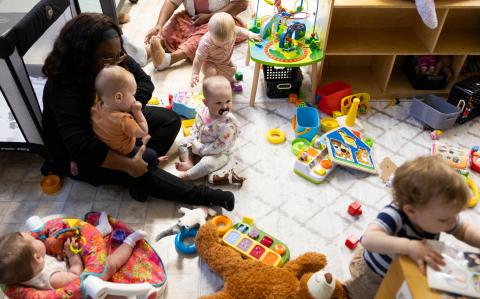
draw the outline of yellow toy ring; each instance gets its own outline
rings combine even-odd
[[[473,197],[468,201],[468,207],[472,208],[473,207],[478,203],[479,196],[479,192],[477,187],[471,178],[467,178],[467,183],[473,193]]]
[[[70,243],[70,249],[73,254],[78,254],[82,251],[82,247],[77,248],[73,247],[72,243]],[[85,244],[86,244],[86,238],[83,236],[79,237],[73,238],[73,241],[75,241],[79,239],[84,242],[82,243]]]
[[[286,137],[284,132],[278,128],[274,128],[267,131],[267,133],[266,137],[269,142],[273,144],[280,144],[286,141]]]
[[[218,233],[219,231],[220,236],[223,236],[228,230],[232,228],[233,224],[231,219],[229,217],[222,215],[220,215],[215,217],[211,220],[213,224],[217,227]]]

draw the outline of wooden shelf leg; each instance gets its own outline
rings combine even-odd
[[[318,80],[318,65],[317,63],[313,63],[311,66],[311,78],[312,96],[312,105],[316,104],[315,103],[316,92]]]
[[[250,99],[250,106],[253,107],[255,102],[256,95],[258,82],[259,75],[261,64],[257,62],[255,62],[255,67],[253,79],[251,92]]]

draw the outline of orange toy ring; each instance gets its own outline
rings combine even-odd
[[[228,217],[223,215],[219,215],[217,216],[216,216],[211,220],[213,224],[217,227],[218,233],[219,231],[220,236],[223,236],[228,230],[232,228],[233,224],[231,219]]]

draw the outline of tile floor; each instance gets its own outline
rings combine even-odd
[[[238,222],[244,214],[254,218],[257,225],[285,242],[289,247],[294,257],[306,251],[318,251],[327,255],[329,262],[328,269],[341,279],[348,278],[348,263],[352,253],[342,244],[349,234],[360,235],[368,223],[389,200],[389,190],[377,177],[339,168],[332,173],[324,184],[314,185],[294,174],[292,170],[294,159],[288,144],[271,145],[263,137],[268,129],[278,127],[287,132],[288,142],[295,138],[289,124],[296,108],[284,100],[270,100],[266,98],[263,83],[259,84],[257,104],[254,108],[248,107],[249,84],[247,80],[244,93],[235,97],[235,113],[243,126],[232,161],[238,173],[248,178],[243,188],[229,187],[235,193],[237,201],[235,211],[227,214]],[[179,216],[178,208],[184,205],[151,198],[143,204],[132,200],[124,188],[111,186],[93,187],[87,184],[66,179],[62,189],[56,196],[42,194],[39,184],[41,159],[34,155],[11,153],[0,153],[0,234],[16,230],[21,230],[26,219],[32,215],[44,216],[59,213],[81,217],[87,212],[93,210],[104,210],[135,228],[145,228],[151,240],[160,231],[173,224]],[[366,127],[366,134],[375,139],[374,152],[377,163],[388,156],[398,164],[420,155],[428,154],[432,142],[421,126],[408,115],[408,101],[389,108],[385,102],[375,102],[369,115],[361,117]],[[154,244],[165,264],[169,278],[169,285],[166,298],[178,299],[193,298],[213,292],[221,287],[221,282],[198,257],[185,257],[178,254],[173,247],[173,236]],[[126,4],[125,10],[130,11],[132,22],[124,26],[125,34],[140,43],[149,26],[154,22],[161,5],[155,0],[140,0],[137,5]],[[145,69],[152,77],[156,85],[155,95],[162,97],[169,93],[187,89],[188,81],[177,78],[189,78],[190,64],[184,63],[165,72],[153,73],[152,65],[147,65]],[[480,144],[480,119],[447,130],[441,138],[445,141],[467,147]],[[251,78],[253,67],[244,67],[245,45],[236,48],[233,60],[244,73],[245,78]],[[346,213],[346,208],[353,199],[359,200],[364,207],[364,215],[355,220]],[[478,222],[480,206],[463,212],[466,218]],[[304,71],[304,89],[308,91],[309,81],[308,71]],[[475,182],[480,186],[480,176],[473,175]]]

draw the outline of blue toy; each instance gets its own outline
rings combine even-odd
[[[189,119],[194,119],[196,116],[196,112],[200,107],[204,106],[203,101],[205,97],[204,97],[203,93],[191,93],[181,91],[183,92],[178,92],[174,95],[172,103],[172,110],[176,112],[176,113]]]
[[[185,243],[185,239],[189,238],[192,239],[196,236],[198,232],[198,228],[194,228],[190,229],[182,228],[180,232],[176,235],[175,240],[175,247],[177,251],[183,254],[194,254],[198,251],[196,251],[196,247],[194,242]]]

